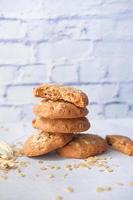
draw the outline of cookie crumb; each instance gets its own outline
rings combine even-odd
[[[19,163],[21,167],[28,167],[28,165],[29,163],[25,161],[20,161]]]
[[[72,187],[68,187],[63,190],[66,192],[70,192],[68,193],[73,192],[74,192],[74,189]]]
[[[123,186],[124,184],[119,182],[115,183],[120,186]]]
[[[0,178],[0,180],[7,180],[9,178],[7,176],[1,175]]]
[[[21,176],[22,177],[26,177],[26,174],[22,174],[24,173],[20,174]]]
[[[97,187],[96,190],[98,192],[102,192],[111,191],[113,189],[110,187]]]
[[[109,172],[113,172],[113,169],[110,168],[106,170]]]
[[[133,181],[128,183],[130,184],[128,185],[133,186]]]
[[[63,174],[62,173],[62,177],[65,179],[68,175],[67,173]]]
[[[56,166],[55,169],[58,170],[62,168],[60,166]]]
[[[47,168],[45,167],[41,167],[40,170],[47,170]]]
[[[48,178],[50,179],[54,178],[54,175],[52,174],[48,174]]]
[[[17,168],[16,167],[16,171],[15,169],[16,173],[20,174],[21,173],[21,169]]]
[[[41,175],[37,174],[34,176],[38,177]]]
[[[63,197],[62,196],[58,196],[54,199],[57,200],[63,200]]]
[[[38,160],[39,165],[40,164],[43,164],[45,162],[42,160]]]

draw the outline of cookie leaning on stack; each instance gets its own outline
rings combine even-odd
[[[80,90],[70,87],[59,85],[49,84],[45,84],[39,86],[34,89],[34,96],[42,98],[41,102],[33,107],[33,111],[37,117],[32,122],[33,127],[39,129],[38,133],[28,138],[24,145],[24,154],[28,156],[34,156],[41,155],[62,147],[72,140],[73,136],[78,133],[88,130],[90,128],[90,124],[87,118],[85,116],[89,113],[86,107],[88,104],[88,99],[87,95]],[[57,141],[59,141],[55,143],[54,141]]]

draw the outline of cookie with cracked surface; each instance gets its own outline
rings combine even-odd
[[[86,107],[88,104],[88,98],[86,94],[80,90],[76,89],[77,88],[67,86],[52,84],[42,84],[44,85],[40,85],[35,88],[34,89],[34,95],[37,97],[45,98],[45,99],[54,101],[63,100],[74,104],[79,107]]]
[[[40,118],[36,118],[36,119],[32,121],[32,126],[35,128],[42,130],[46,132],[57,133],[69,133],[67,134],[81,132],[88,130],[90,128],[90,124],[87,118],[83,117],[83,118],[66,119],[50,119]]]
[[[71,141],[67,144],[61,148],[60,148],[56,150],[59,155],[63,157],[70,158],[84,159],[90,157],[90,156],[94,156],[102,153],[106,151],[107,151],[107,145],[106,140],[105,140],[101,137],[97,135],[90,134],[86,134],[82,135],[83,134],[77,134],[79,135],[75,135],[72,141]]]
[[[23,146],[23,154],[30,157],[37,156],[39,156],[55,150],[58,148],[63,146],[67,143],[72,140],[73,136],[73,134],[65,135],[67,134],[60,133],[56,134],[52,133],[46,133],[42,131],[38,131],[38,132],[30,136],[26,141]]]
[[[112,146],[112,148],[116,150],[121,152],[130,156],[133,156],[133,140],[132,140],[129,138],[125,136],[119,135],[107,135],[106,138],[108,144]]]
[[[36,116],[40,116],[41,117],[50,119],[63,118],[78,118],[85,117],[88,113],[88,112],[87,108],[82,108],[78,107],[71,103],[62,101],[56,101],[54,102],[50,100],[48,101],[41,101],[39,105],[35,105],[33,108],[33,111]]]

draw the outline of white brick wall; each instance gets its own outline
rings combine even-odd
[[[32,106],[37,100],[33,99],[32,88],[36,85],[45,82],[57,82],[76,86],[84,90],[88,94],[90,101],[89,109],[91,118],[108,118],[133,117],[133,24],[133,0],[121,0],[117,1],[113,0],[60,0],[0,0],[0,122],[16,122],[21,120],[30,121],[33,117],[32,110]]]
[[[8,42],[8,41],[5,43],[6,42],[2,43],[1,41],[0,48],[0,63],[1,65],[6,64],[10,65],[15,64],[15,65],[31,63],[34,62],[33,49],[32,50],[31,46],[27,46],[24,44],[20,43]]]
[[[11,40],[15,39],[15,40],[24,38],[24,37],[26,33],[26,23],[19,20],[11,20],[13,21],[5,20],[1,20],[0,23],[0,39],[2,40],[11,39]]]
[[[32,94],[32,88],[34,87],[30,86],[27,86],[27,85],[25,86],[12,86],[7,88],[6,95],[6,99],[5,99],[7,104],[16,105],[31,104],[35,102]]]
[[[92,50],[92,46],[91,42],[82,41],[78,41],[69,39],[64,39],[54,42],[48,42],[42,43],[38,45],[37,60],[37,62],[43,62],[51,60],[57,62],[61,60],[59,59],[62,59],[66,61],[73,61],[88,57],[89,57],[90,53],[91,55]]]

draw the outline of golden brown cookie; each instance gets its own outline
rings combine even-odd
[[[90,124],[87,118],[83,117],[85,118],[69,119],[52,119],[38,118],[32,121],[32,123],[33,127],[44,131],[46,132],[57,133],[73,133],[82,132],[88,130],[90,128]]]
[[[54,150],[65,145],[67,143],[72,140],[73,136],[73,134],[65,135],[67,134],[60,133],[56,134],[52,133],[46,133],[42,131],[38,131],[38,132],[30,136],[26,141],[23,146],[23,151],[24,155],[29,156],[37,156],[45,154]]]
[[[97,155],[102,153],[106,151],[107,151],[107,144],[105,140],[99,136],[98,135],[88,134],[83,134],[85,135],[80,134],[79,135],[75,135],[72,141],[67,144],[61,148],[57,149],[57,153],[61,156],[68,158],[79,158],[83,159],[88,157]]]
[[[74,104],[79,107],[86,107],[88,104],[88,98],[86,94],[80,90],[76,89],[75,88],[61,85],[51,84],[44,84],[37,86],[34,90],[34,95],[37,97],[45,98],[45,99],[54,101],[63,100]]]
[[[121,152],[130,156],[133,156],[133,141],[129,138],[125,136],[117,135],[107,135],[106,138],[108,144],[112,146],[112,148]]]
[[[84,117],[88,114],[88,110],[85,108],[80,108],[71,103],[62,101],[56,101],[54,102],[50,100],[48,101],[41,101],[39,105],[35,105],[33,108],[33,113],[34,111],[35,115],[45,118],[51,119],[62,118],[79,118]]]

